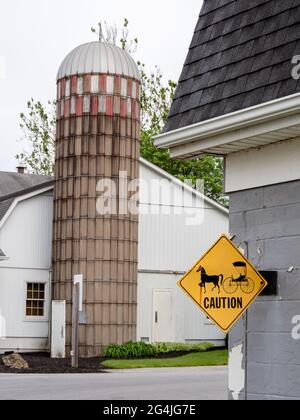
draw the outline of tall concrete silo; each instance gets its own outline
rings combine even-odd
[[[71,338],[72,276],[83,273],[84,281],[83,299],[84,305],[84,323],[80,325],[79,338],[79,350],[81,356],[96,356],[107,344],[122,343],[136,338],[137,270],[138,218],[136,214],[124,212],[119,184],[120,172],[127,172],[128,181],[139,178],[140,138],[140,77],[136,64],[126,52],[111,44],[99,42],[91,42],[78,47],[67,56],[60,67],[57,78],[57,125],[54,206],[53,271],[53,299],[67,301],[66,352],[70,352]],[[116,196],[111,195],[117,210],[104,214],[97,210],[97,185],[103,179],[112,181],[116,187]],[[133,200],[137,200],[136,194]]]

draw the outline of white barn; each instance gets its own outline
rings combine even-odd
[[[139,268],[138,281],[138,306],[137,339],[149,342],[161,341],[192,342],[209,341],[219,345],[224,345],[224,336],[179,289],[177,282],[216,238],[219,234],[228,232],[228,213],[226,209],[145,160],[141,159],[140,180]],[[25,174],[0,172],[0,353],[11,350],[23,352],[49,350],[51,288],[53,181],[51,177]]]
[[[48,349],[48,340],[50,313],[50,302],[52,231],[53,187],[51,178],[38,176],[1,172],[0,177],[0,189],[2,198],[0,198],[0,238],[1,248],[7,259],[0,262],[0,321],[2,320],[0,328],[0,351],[14,350],[21,351],[43,350]],[[35,304],[34,298],[27,300],[27,292],[33,284],[44,285],[44,295],[41,300],[43,307],[43,313],[39,316],[33,316],[26,307],[26,303]]]

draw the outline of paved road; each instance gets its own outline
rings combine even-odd
[[[110,371],[98,374],[66,374],[62,375],[0,374],[0,399],[5,400],[19,399],[28,400],[32,399],[45,400],[120,400],[164,400],[176,400],[227,399],[227,367],[193,367],[189,368],[138,369],[119,371]]]

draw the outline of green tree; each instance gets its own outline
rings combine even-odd
[[[198,159],[185,161],[172,159],[168,150],[161,150],[156,148],[153,143],[153,137],[158,132],[142,131],[141,136],[141,156],[183,181],[189,180],[195,188],[198,180],[203,180],[205,194],[209,197],[223,205],[228,206],[228,199],[223,193],[223,159],[210,156],[202,157]]]
[[[182,180],[190,180],[194,185],[199,178],[204,180],[204,191],[206,195],[222,204],[227,205],[227,200],[223,193],[223,159],[207,156],[189,161],[184,161],[171,159],[169,151],[157,149],[153,142],[153,137],[160,133],[167,119],[176,88],[176,83],[169,79],[166,83],[160,70],[156,65],[155,70],[149,73],[143,62],[137,61],[141,76],[141,153],[142,157]],[[24,151],[15,157],[26,164],[31,173],[53,174],[54,168],[55,122],[55,102],[50,102],[45,107],[38,101],[31,99],[27,105],[27,114],[20,114],[22,128],[30,147],[30,151]],[[131,54],[135,54],[138,46],[138,39],[129,37],[128,20],[124,19],[122,30],[118,30],[117,26],[111,26],[104,22],[98,23],[98,29],[91,28],[92,32],[98,35],[99,40],[112,43],[118,45],[124,50]]]
[[[49,101],[46,106],[39,101],[35,101],[32,97],[27,103],[27,113],[20,113],[20,126],[24,132],[24,137],[29,145],[29,151],[23,151],[16,155],[16,159],[26,165],[30,172],[41,174],[53,175],[54,171],[55,143],[55,126],[56,122],[55,109],[55,101]]]

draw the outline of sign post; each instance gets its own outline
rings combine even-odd
[[[72,339],[71,360],[71,364],[72,368],[78,368],[78,358],[79,360],[78,354],[79,332],[79,312],[82,311],[82,301],[83,279],[83,275],[75,275],[73,283],[72,306]]]
[[[209,318],[224,332],[227,332],[249,307],[253,303],[256,298],[267,285],[266,281],[255,268],[251,263],[231,241],[226,235],[222,235],[215,243],[185,275],[178,283],[181,288],[205,314]]]

